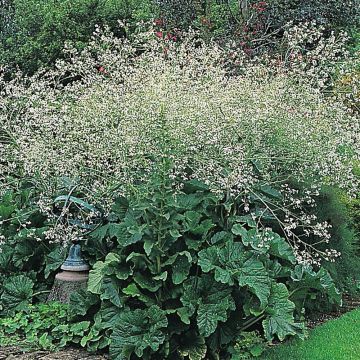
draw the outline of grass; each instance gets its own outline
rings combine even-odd
[[[265,353],[260,360],[360,360],[360,308],[346,314],[338,319],[332,320],[316,328],[310,332],[309,338],[304,341],[298,340],[293,340],[286,344],[277,346]]]

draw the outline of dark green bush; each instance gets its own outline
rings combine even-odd
[[[156,0],[161,16],[166,20],[169,25],[182,27],[191,25],[217,32],[222,32],[231,30],[236,32],[244,30],[244,26],[247,25],[255,20],[268,23],[272,29],[281,27],[289,21],[296,23],[306,21],[315,21],[321,24],[333,27],[346,27],[359,25],[360,19],[360,1],[356,0],[345,2],[341,0],[272,0],[265,1],[249,0],[232,0],[228,1],[222,0],[189,0],[185,1],[173,0]]]
[[[280,26],[289,21],[297,22],[302,21],[310,21],[314,20],[321,24],[322,24],[334,27],[347,27],[353,25],[358,25],[360,21],[360,4],[359,0],[346,1],[340,0],[269,0],[269,16],[271,20],[276,26]]]
[[[360,279],[360,257],[359,259],[360,248],[359,229],[357,228],[359,223],[358,212],[355,211],[358,201],[349,199],[345,194],[338,190],[330,188],[325,188],[321,193],[317,205],[317,216],[322,221],[327,221],[332,225],[331,232],[331,238],[328,246],[335,249],[341,253],[341,257],[333,263],[324,263],[324,265],[330,272],[336,283],[343,291],[354,292],[357,290]]]
[[[357,26],[360,21],[360,0],[354,0],[347,3],[340,0],[305,0],[274,0],[262,2],[250,0],[237,1],[213,0],[188,0],[184,1],[174,0],[67,0],[55,3],[49,0],[2,0],[2,7],[0,11],[0,63],[9,67],[11,71],[17,66],[26,73],[32,74],[41,67],[50,67],[61,54],[65,42],[71,42],[79,49],[84,48],[93,33],[96,24],[101,25],[107,24],[119,37],[124,35],[118,24],[119,19],[127,21],[130,25],[130,31],[135,31],[134,25],[137,21],[158,19],[157,24],[169,30],[176,28],[187,29],[190,25],[200,30],[204,37],[214,37],[221,39],[231,35],[241,43],[251,42],[252,38],[260,38],[269,32],[280,28],[289,21],[297,22],[314,20],[331,28]]]
[[[150,0],[72,0],[67,0],[55,2],[51,0],[9,0],[1,18],[0,47],[0,63],[12,67],[18,66],[26,73],[34,73],[38,68],[52,65],[57,58],[61,57],[61,52],[66,42],[71,42],[80,50],[86,45],[92,34],[96,25],[102,25],[107,24],[116,32],[119,27],[117,21],[123,19],[130,21],[148,20],[153,16]]]
[[[56,324],[51,334],[36,332],[34,345],[41,348],[52,348],[76,342],[91,351],[109,347],[113,358],[128,356],[145,359],[182,359],[186,357],[229,359],[240,354],[261,354],[262,342],[252,331],[256,330],[269,340],[293,335],[304,336],[302,320],[303,308],[311,309],[314,301],[339,302],[340,295],[326,269],[315,270],[309,266],[297,265],[292,250],[284,238],[273,232],[265,231],[230,198],[210,192],[205,184],[195,181],[186,182],[184,188],[175,192],[170,182],[166,182],[158,172],[149,184],[138,187],[137,196],[116,199],[106,222],[91,233],[83,246],[84,254],[92,266],[89,282],[88,292],[83,290],[72,295],[70,304],[71,324]],[[36,194],[31,186],[25,185],[20,188],[5,192],[0,199],[3,223],[1,230],[7,240],[0,258],[2,279],[1,312],[2,317],[18,313],[25,319],[33,316],[27,306],[44,291],[50,289],[53,271],[58,269],[65,256],[58,245],[50,244],[42,235],[47,227],[46,221],[35,206]],[[275,189],[260,188],[250,204],[250,212],[260,211],[264,201],[275,202],[278,195]],[[22,328],[7,328],[2,331],[13,331],[14,337],[32,324],[28,321]],[[18,222],[31,222],[22,230],[18,231]],[[73,331],[79,323],[81,334]]]
[[[44,300],[47,293],[53,282],[53,271],[59,267],[64,259],[65,253],[58,244],[52,244],[45,234],[48,229],[47,219],[41,213],[36,203],[38,198],[33,186],[29,184],[23,184],[5,191],[0,195],[0,240],[1,244],[0,249],[0,314],[4,315],[22,310],[34,300]]]
[[[88,288],[89,293],[82,291],[72,295],[71,310],[75,321],[94,319],[93,327],[101,336],[87,345],[93,350],[104,346],[104,339],[108,339],[111,357],[115,359],[126,357],[146,359],[183,359],[188,355],[192,358],[228,359],[247,343],[244,331],[259,329],[269,341],[275,337],[282,339],[289,335],[303,336],[304,329],[300,315],[306,299],[324,297],[333,304],[340,300],[340,296],[326,270],[316,271],[309,266],[297,265],[291,247],[278,234],[258,228],[256,223],[230,200],[211,193],[203,183],[191,181],[186,183],[183,191],[175,193],[170,183],[163,183],[161,178],[155,178],[152,183],[137,192],[146,196],[117,199],[109,216],[109,222],[93,231],[84,249],[92,264]],[[253,206],[259,209],[261,202],[254,199]],[[258,351],[259,342],[254,340],[254,352]],[[259,196],[263,200],[267,196],[259,190]],[[264,235],[268,239],[263,247]]]

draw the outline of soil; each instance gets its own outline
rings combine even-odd
[[[307,327],[310,329],[316,328],[315,327],[324,323],[329,320],[331,320],[339,317],[343,314],[349,311],[353,310],[357,308],[360,308],[360,298],[354,298],[349,295],[345,294],[344,296],[343,294],[343,306],[337,311],[336,311],[329,313],[320,314],[314,319],[308,320],[307,323]]]
[[[85,351],[71,348],[67,349],[54,353],[49,352],[45,351],[37,351],[29,353],[25,353],[16,347],[7,347],[3,348],[0,348],[0,360],[63,360],[104,360],[109,358],[104,355],[96,355],[90,354]]]

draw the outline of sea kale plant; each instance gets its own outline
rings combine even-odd
[[[67,60],[58,61],[56,70],[25,78],[20,76],[1,84],[1,120],[0,172],[4,177],[13,174],[34,178],[43,192],[39,205],[45,215],[50,213],[48,204],[63,188],[63,179],[69,179],[78,196],[102,209],[106,220],[87,236],[84,251],[92,266],[87,293],[74,294],[72,314],[76,317],[89,316],[93,321],[93,338],[86,344],[91,350],[108,346],[114,359],[183,359],[226,358],[245,337],[241,334],[247,330],[261,330],[268,340],[294,335],[303,336],[302,309],[309,299],[324,295],[333,303],[341,299],[327,271],[320,267],[322,260],[334,261],[340,254],[328,246],[331,224],[318,220],[313,210],[322,185],[337,186],[351,193],[358,189],[358,179],[353,173],[353,164],[359,157],[359,120],[340,102],[331,102],[315,88],[293,75],[258,65],[249,66],[237,75],[230,75],[225,51],[214,44],[206,44],[195,34],[182,35],[181,43],[172,37],[160,38],[152,32],[137,34],[131,42],[97,30],[89,47],[80,53],[69,47],[66,51]],[[45,235],[58,242],[66,240],[61,223],[61,237],[57,236],[59,221]]]
[[[227,359],[232,351],[236,360],[236,344],[246,338],[246,330],[262,329],[267,340],[272,340],[275,336],[282,340],[289,335],[304,336],[304,326],[301,321],[301,310],[307,300],[325,298],[332,303],[340,302],[341,297],[327,271],[323,269],[316,270],[309,264],[298,264],[292,248],[284,238],[267,227],[258,225],[263,222],[271,223],[274,219],[263,205],[264,201],[276,201],[277,192],[267,187],[258,187],[249,203],[250,212],[244,211],[241,201],[231,200],[225,195],[213,193],[205,183],[194,180],[185,181],[183,189],[174,192],[171,178],[166,177],[171,160],[163,159],[164,167],[153,173],[148,183],[138,188],[138,195],[128,199],[121,197],[117,198],[109,214],[109,221],[92,233],[87,246],[91,249],[96,242],[99,250],[107,248],[106,257],[94,263],[90,274],[87,298],[82,292],[73,295],[71,312],[79,322],[82,316],[96,312],[93,329],[102,335],[89,343],[90,349],[101,348],[107,338],[112,359],[128,359],[132,354],[141,359]],[[261,220],[252,216],[258,211],[263,213]]]

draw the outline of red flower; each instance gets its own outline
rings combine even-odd
[[[107,75],[107,71],[106,71],[105,67],[100,65],[100,66],[97,67],[98,72],[103,73],[101,74]]]
[[[163,38],[163,32],[161,31],[156,31],[155,34],[155,36],[159,38]]]
[[[154,20],[154,25],[158,26],[162,26],[163,24],[163,19],[159,18],[158,18]]]
[[[211,24],[210,20],[205,17],[202,17],[201,19],[201,23],[206,26],[211,26]]]
[[[252,8],[258,12],[264,12],[266,10],[267,2],[261,1],[252,5]]]
[[[167,33],[166,38],[167,40],[171,40],[175,42],[177,41],[177,36],[170,33]]]
[[[253,52],[251,48],[245,48],[244,51],[246,55],[250,56],[252,53]]]

